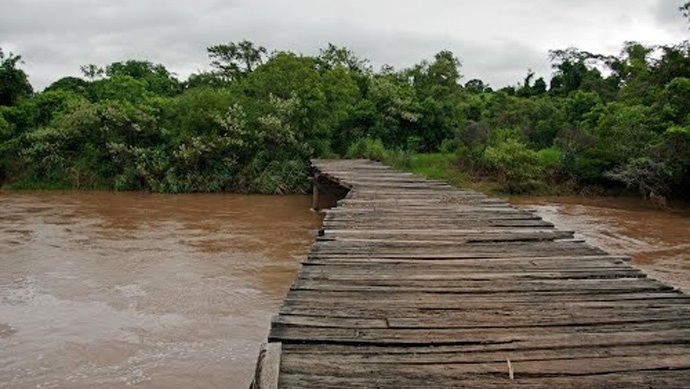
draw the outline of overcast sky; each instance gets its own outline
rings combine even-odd
[[[127,0],[0,0],[0,48],[24,56],[25,68],[35,89],[41,89],[65,75],[79,75],[79,65],[92,63],[103,65],[126,59],[144,59],[163,64],[184,79],[191,73],[209,68],[205,48],[211,45],[247,39],[273,50],[290,50],[306,54],[315,54],[329,43],[348,47],[361,57],[370,59],[373,65],[391,64],[398,68],[415,64],[441,50],[450,49],[462,60],[464,81],[477,77],[496,87],[517,84],[531,68],[540,76],[550,76],[547,50],[573,46],[599,53],[618,53],[624,41],[633,40],[651,44],[673,44],[689,38],[688,25],[677,9],[683,0],[454,0]]]

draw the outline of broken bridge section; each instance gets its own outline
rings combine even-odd
[[[690,297],[628,265],[628,257],[613,256],[562,231],[531,212],[473,191],[456,189],[442,182],[400,172],[376,162],[361,160],[313,160],[318,182],[327,180],[342,187],[347,196],[326,212],[323,229],[289,292],[279,315],[274,318],[268,342],[258,363],[255,388],[477,388],[500,387],[541,388],[690,388]]]

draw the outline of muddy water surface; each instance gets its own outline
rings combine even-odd
[[[309,211],[309,197],[273,197],[222,195],[165,195],[94,193],[0,193],[0,388],[120,388],[134,385],[143,388],[248,388],[260,343],[266,339],[270,317],[276,313],[298,267],[313,240],[312,230],[319,226],[320,218]]]
[[[676,205],[671,209],[660,209],[638,199],[630,198],[616,198],[560,197],[546,198],[524,197],[510,197],[512,203],[519,206],[536,210],[538,214],[561,229],[576,231],[576,236],[613,254],[624,254],[632,256],[634,265],[646,271],[649,275],[690,293],[690,205]]]

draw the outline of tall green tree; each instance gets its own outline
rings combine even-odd
[[[229,80],[238,80],[253,71],[265,61],[268,50],[264,47],[255,45],[254,43],[246,40],[240,42],[215,45],[207,48],[208,54],[211,61],[211,66],[215,68],[221,76]]]
[[[462,117],[462,108],[460,104],[460,93],[462,89],[460,82],[462,77],[460,72],[461,62],[451,51],[443,50],[435,55],[433,62],[423,61],[405,73],[411,80],[419,102],[421,117],[417,124],[415,133],[411,135],[419,139],[408,139],[407,145],[420,143],[420,151],[437,151],[444,139],[451,138],[460,124]]]
[[[115,62],[107,66],[105,70],[105,75],[110,78],[121,77],[130,77],[134,79],[145,83],[145,88],[156,95],[167,96],[173,96],[181,92],[182,86],[177,78],[161,64],[155,64],[149,61],[132,60],[121,62]]]
[[[20,99],[28,96],[33,93],[33,89],[28,80],[28,76],[22,69],[18,68],[18,64],[22,63],[22,56],[9,53],[7,56],[0,47],[0,106],[11,106],[16,104]]]
[[[331,69],[337,66],[342,66],[351,71],[357,73],[366,73],[371,71],[371,67],[368,60],[359,58],[349,49],[345,47],[340,47],[329,43],[327,48],[321,49],[318,57],[318,61],[321,65]]]

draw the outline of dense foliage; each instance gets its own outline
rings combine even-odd
[[[391,158],[403,164],[407,154],[439,152],[454,156],[454,167],[476,177],[491,177],[510,192],[528,192],[556,184],[570,188],[625,188],[637,191],[646,196],[690,195],[690,43],[667,46],[649,46],[627,42],[619,56],[605,56],[572,48],[550,52],[554,70],[549,83],[529,72],[521,83],[495,91],[478,78],[461,83],[460,60],[450,51],[440,51],[433,59],[399,71],[387,66],[377,72],[347,49],[330,45],[315,57],[280,51],[269,54],[266,49],[247,41],[213,46],[208,49],[213,71],[193,75],[183,82],[161,65],[135,60],[113,63],[104,68],[93,65],[82,66],[83,78],[63,77],[38,94],[33,92],[17,56],[0,54],[0,182],[15,188],[95,188],[170,192],[219,191],[286,193],[302,191],[308,183],[305,173],[309,156]]]

